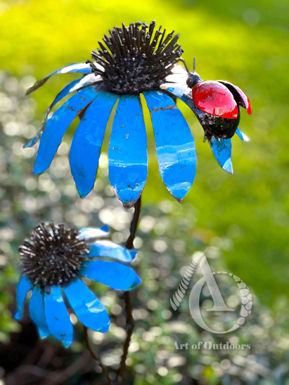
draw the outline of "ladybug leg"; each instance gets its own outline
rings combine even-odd
[[[205,134],[204,137],[203,142],[206,142],[207,139],[209,143],[212,143],[213,140],[218,140],[216,141],[221,142],[221,138],[222,140],[223,138],[215,136],[210,136],[210,137]]]
[[[190,74],[190,72],[188,68],[184,59],[180,58],[175,62],[179,62],[183,63],[184,66],[187,73]]]
[[[97,72],[98,70],[94,63],[90,60],[88,60],[87,59],[86,64],[90,64],[91,67],[93,72]]]

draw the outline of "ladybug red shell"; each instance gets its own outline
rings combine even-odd
[[[187,85],[192,89],[192,100],[193,104],[192,108],[203,127],[205,134],[205,138],[211,139],[213,136],[217,138],[231,138],[234,134],[238,127],[240,116],[239,105],[246,109],[249,114],[251,114],[251,108],[249,99],[241,89],[235,85],[226,81],[202,81],[198,74],[189,72],[187,81]]]
[[[204,112],[212,115],[219,116],[224,118],[235,119],[238,117],[238,106],[231,92],[222,84],[216,81],[203,81],[196,84],[192,89],[192,97],[197,107]]]

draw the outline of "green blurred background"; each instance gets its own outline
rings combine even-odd
[[[237,137],[233,137],[233,160],[235,174],[231,176],[222,171],[213,157],[208,144],[202,142],[203,130],[188,108],[183,110],[195,137],[198,160],[196,178],[193,186],[182,204],[174,202],[163,185],[159,175],[152,138],[150,142],[149,178],[143,194],[145,224],[141,226],[138,243],[142,250],[138,265],[144,281],[143,289],[148,297],[141,300],[157,296],[158,305],[149,310],[155,315],[146,322],[147,327],[161,327],[163,331],[168,323],[164,315],[156,315],[156,308],[169,312],[168,295],[177,285],[181,268],[190,263],[192,253],[198,250],[218,250],[217,266],[241,277],[256,295],[255,322],[260,326],[259,337],[248,325],[247,335],[253,346],[261,335],[266,339],[259,353],[267,357],[270,370],[288,362],[288,333],[289,316],[287,312],[289,301],[289,236],[288,123],[289,5],[288,0],[199,1],[195,0],[134,2],[130,1],[55,0],[7,1],[0,0],[1,117],[1,195],[2,275],[0,279],[0,287],[11,286],[11,293],[0,292],[0,306],[3,310],[1,337],[3,341],[9,341],[9,332],[17,328],[6,309],[9,304],[13,310],[13,286],[17,279],[17,245],[41,219],[72,222],[80,226],[96,221],[115,225],[115,216],[127,214],[113,198],[107,184],[106,159],[104,155],[99,181],[85,204],[78,199],[69,170],[67,156],[68,146],[63,145],[52,169],[59,166],[58,171],[51,170],[39,178],[32,175],[35,150],[22,150],[22,146],[35,132],[48,105],[56,94],[73,76],[67,75],[52,79],[28,100],[24,96],[24,88],[54,69],[69,63],[86,61],[102,36],[112,27],[131,22],[156,20],[157,24],[180,34],[180,43],[184,49],[184,59],[191,68],[194,56],[197,60],[197,70],[203,79],[225,79],[240,86],[252,100],[252,116],[242,110],[240,127],[252,140],[244,144]],[[143,376],[156,360],[156,352],[150,357],[144,352],[153,348],[149,342],[146,346],[140,334],[143,345],[133,353],[130,365],[145,380],[136,379],[136,384],[155,384],[191,383],[188,379],[194,378],[202,383],[260,383],[255,379],[232,382],[216,365],[224,360],[218,354],[208,359],[199,372],[172,369],[172,380],[166,370],[161,370],[156,381]],[[204,357],[190,357],[188,352],[182,365],[193,364]],[[115,229],[115,240],[124,240],[119,232],[125,228],[124,221]],[[165,267],[154,260],[154,253],[170,263]],[[164,276],[164,280],[158,289],[151,278]],[[276,326],[278,337],[286,344],[281,348],[276,336],[269,336]],[[284,384],[289,382],[270,382],[268,372],[262,384]],[[272,318],[267,326],[261,325],[265,314]],[[184,322],[191,322],[185,307],[182,315]],[[163,230],[156,230],[158,220]],[[195,333],[193,326],[185,333]],[[146,231],[150,219],[154,224]],[[91,213],[101,208],[102,214]],[[155,337],[155,350],[160,349]],[[271,347],[276,338],[276,349]],[[142,363],[146,369],[141,372]]]

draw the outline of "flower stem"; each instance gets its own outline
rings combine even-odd
[[[126,338],[123,344],[123,351],[122,355],[119,369],[117,375],[117,380],[119,385],[122,385],[124,382],[124,378],[126,370],[126,361],[128,353],[130,343],[134,328],[134,321],[132,313],[132,308],[130,292],[126,291],[124,294],[124,298],[126,315]],[[133,242],[135,237],[141,210],[141,196],[134,206],[134,212],[130,226],[130,234],[126,242],[125,246],[128,250],[133,248]]]
[[[141,196],[137,201],[134,206],[134,212],[132,220],[130,224],[130,234],[126,242],[125,247],[128,249],[132,249],[133,247],[133,243],[135,236],[138,224],[140,214],[141,210]]]
[[[88,331],[87,327],[84,326],[84,337],[86,346],[93,359],[95,360],[102,370],[103,373],[107,381],[107,384],[109,385],[113,385],[108,369],[103,364],[100,359],[93,350],[89,342]]]

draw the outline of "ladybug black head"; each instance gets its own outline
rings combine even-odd
[[[191,88],[196,84],[202,80],[200,76],[195,72],[189,72],[188,74],[188,78],[186,82],[189,88]]]
[[[195,72],[196,60],[194,57],[193,68],[193,72],[190,72],[184,60],[182,59],[179,60],[182,61],[184,65],[188,75],[187,81],[186,82],[188,87],[191,88],[196,84],[202,80],[200,76]]]

